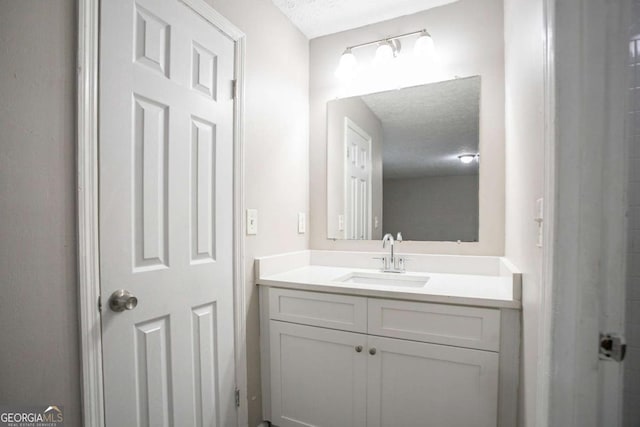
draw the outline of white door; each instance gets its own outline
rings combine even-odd
[[[634,157],[627,150],[626,136],[638,135],[638,110],[629,110],[638,99],[632,88],[638,84],[634,52],[633,34],[628,34],[635,15],[627,1],[583,2],[565,3],[556,9],[554,32],[553,43],[557,45],[554,82],[557,89],[552,112],[555,142],[550,157],[554,165],[546,173],[552,184],[545,200],[546,207],[552,206],[548,229],[550,234],[544,249],[548,264],[549,279],[545,285],[551,303],[546,311],[545,343],[548,349],[541,362],[550,364],[538,377],[543,386],[537,399],[539,403],[538,419],[549,426],[586,427],[618,427],[622,425],[623,364],[611,359],[600,358],[599,335],[611,333],[624,337],[625,297],[625,268],[627,245],[627,216],[626,195],[628,162]],[[568,45],[590,46],[575,55],[557,54]],[[624,425],[638,427],[639,422],[624,420]],[[627,409],[635,410],[639,406],[636,398]],[[634,258],[630,257],[629,268],[634,268]],[[634,80],[628,79],[630,72],[635,75]],[[629,378],[631,384],[637,384],[637,380]]]
[[[279,427],[364,427],[366,423],[366,335],[275,321],[270,321],[270,336],[272,388],[272,423]]]
[[[371,156],[372,139],[369,135],[349,118],[345,118],[345,195],[346,239],[369,240],[371,236],[371,175],[372,171]]]
[[[367,349],[368,367],[367,427],[433,426],[438,427],[496,427],[498,403],[498,353],[402,340],[369,336]]]
[[[184,3],[174,0],[106,0],[101,2],[100,67],[99,196],[100,254],[105,410],[107,426],[231,426],[236,425],[234,356],[232,194],[233,155],[232,150],[234,43]],[[120,288],[131,292],[139,301],[135,309],[116,312],[109,309],[109,297]]]

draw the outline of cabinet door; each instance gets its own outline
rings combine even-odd
[[[271,320],[270,324],[271,334],[270,340],[272,411],[272,424],[281,427],[352,427],[364,427],[366,423],[366,349],[367,335],[288,323]]]
[[[379,337],[369,336],[367,349],[368,367],[367,427],[497,427],[498,390],[498,353]]]

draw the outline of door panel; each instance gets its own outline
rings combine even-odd
[[[366,335],[288,323],[270,320],[272,391],[272,423],[279,427],[364,427],[366,423],[366,358],[365,353]],[[362,346],[360,352],[356,351],[356,346]]]
[[[100,111],[99,180],[100,259],[106,420],[108,426],[230,426],[236,424],[234,367],[232,191],[233,179],[233,105],[234,43],[189,7],[177,0],[108,0],[101,3]],[[112,292],[120,288],[130,290],[139,300],[134,310],[115,313],[106,304]]]
[[[215,260],[215,179],[216,145],[215,136],[216,128],[215,124],[206,122],[192,116],[191,123],[191,201],[191,263],[210,262]]]
[[[170,396],[172,392],[170,379],[171,373],[169,347],[170,340],[169,335],[169,320],[167,316],[156,319],[136,325],[135,340],[137,399],[139,420],[141,425],[163,426],[171,425],[173,414]]]
[[[370,336],[368,340],[368,351],[375,349],[375,354],[368,353],[368,372],[367,427],[417,426],[452,427],[493,427],[497,426],[498,386],[498,353]]]
[[[164,105],[134,94],[133,142],[134,158],[133,172],[134,188],[133,194],[134,226],[133,232],[135,252],[134,271],[142,271],[168,267],[168,173],[167,169],[168,157],[168,107]]]

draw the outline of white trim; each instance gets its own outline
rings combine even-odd
[[[542,271],[539,295],[540,303],[540,320],[538,333],[540,345],[538,351],[538,363],[536,397],[536,427],[548,427],[549,418],[550,378],[551,357],[553,308],[552,298],[553,289],[555,233],[556,177],[556,138],[555,115],[555,41],[554,37],[555,15],[555,6],[556,0],[545,0],[543,5],[544,23],[544,151],[544,187],[543,192],[544,208],[542,264]]]
[[[247,316],[245,274],[245,257],[244,238],[245,234],[243,216],[245,210],[244,196],[245,192],[244,175],[244,107],[246,39],[244,34],[235,39],[236,43],[235,51],[236,59],[235,63],[236,97],[234,108],[234,241],[234,285],[236,343],[235,347],[236,353],[236,387],[240,390],[241,402],[238,411],[238,426],[243,427],[248,426],[247,358],[246,343],[246,320]]]
[[[98,309],[98,301],[100,293],[99,272],[98,186],[98,110],[97,106],[98,76],[99,0],[84,0],[79,2],[78,19],[78,46],[77,151],[78,254],[79,318],[82,372],[82,410],[83,426],[88,427],[104,426],[101,319]]]
[[[78,169],[78,264],[79,298],[82,374],[82,413],[84,427],[105,427],[103,393],[101,323],[97,303],[100,293],[99,273],[98,196],[98,76],[99,0],[81,0],[79,4],[78,27],[78,105],[77,109],[78,127],[77,131]],[[241,391],[241,402],[236,423],[241,427],[248,427],[247,375],[246,370],[246,322],[244,233],[242,215],[244,208],[244,88],[246,37],[238,28],[202,0],[181,0],[235,42],[235,63],[236,95],[234,107],[234,306],[236,387]]]
[[[232,23],[222,15],[217,12],[214,8],[203,0],[181,0],[182,2],[215,26],[224,34],[234,41],[237,42],[241,42],[244,46],[246,37],[244,33]],[[236,47],[236,53],[238,52],[237,45]],[[244,73],[244,65],[242,65],[243,71]]]

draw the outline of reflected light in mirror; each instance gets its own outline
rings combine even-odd
[[[464,164],[468,164],[478,157],[478,155],[476,154],[464,154],[458,156],[459,160]]]

